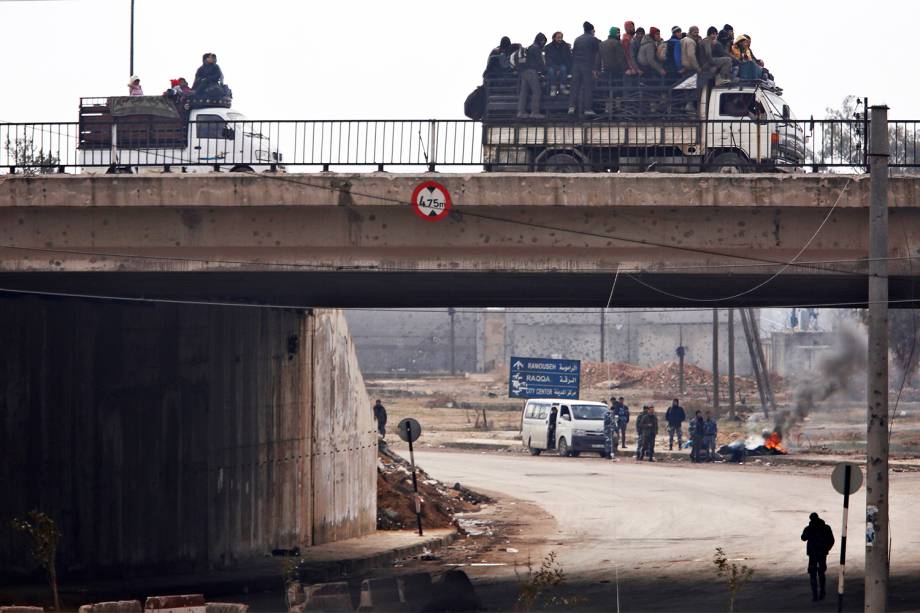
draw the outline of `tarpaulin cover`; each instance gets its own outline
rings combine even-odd
[[[136,116],[142,115],[159,117],[167,119],[179,120],[180,116],[177,108],[172,101],[162,96],[121,96],[108,98],[110,112],[113,117]]]

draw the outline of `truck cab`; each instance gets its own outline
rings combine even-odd
[[[283,170],[281,153],[273,146],[268,136],[262,134],[261,123],[248,121],[243,114],[231,107],[229,100],[205,101],[198,104],[180,104],[162,96],[83,98],[80,104],[80,133],[78,151],[82,173],[189,172],[262,172]]]
[[[597,81],[592,106],[595,117],[578,118],[568,114],[568,96],[543,97],[541,107],[545,119],[516,118],[517,89],[516,78],[507,76],[487,79],[485,86],[485,106],[483,114],[483,158],[486,171],[547,172],[704,172],[784,172],[801,167],[806,157],[806,135],[782,97],[782,90],[768,81],[738,81],[729,86],[715,87],[709,83],[698,86],[695,75],[681,82],[630,77]]]

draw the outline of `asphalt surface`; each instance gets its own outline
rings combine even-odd
[[[817,511],[831,526],[838,541],[829,557],[828,591],[836,591],[843,498],[830,485],[830,467],[820,467],[797,473],[764,467],[711,464],[636,463],[631,457],[614,462],[589,457],[569,458],[469,453],[418,452],[416,461],[435,478],[535,502],[556,518],[556,525],[547,528],[547,549],[556,550],[568,574],[590,583],[613,585],[619,581],[623,598],[628,600],[630,584],[643,594],[634,593],[632,610],[660,610],[639,605],[676,577],[679,591],[700,582],[704,586],[715,584],[712,556],[716,547],[722,547],[730,559],[754,568],[756,578],[746,590],[746,598],[771,598],[769,607],[748,606],[741,610],[796,610],[810,604],[805,551],[800,535],[810,512]],[[891,475],[892,574],[920,578],[920,525],[913,510],[920,506],[920,472]],[[847,570],[852,598],[861,598],[865,489],[851,497]],[[705,610],[721,600],[714,594],[700,596],[700,607],[688,607],[686,592],[655,601],[664,609],[678,604],[687,610]],[[909,590],[901,589],[892,611],[920,610],[920,593],[911,582]],[[916,609],[900,601],[915,599]],[[830,598],[818,608],[832,607]]]

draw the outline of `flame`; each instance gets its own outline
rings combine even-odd
[[[780,453],[784,454],[788,453],[787,449],[782,445],[782,437],[778,432],[774,431],[764,440],[764,445],[767,449],[774,450]]]

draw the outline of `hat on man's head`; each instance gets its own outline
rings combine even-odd
[[[650,36],[651,35],[660,34],[660,30],[656,27],[651,27],[648,32]]]
[[[671,33],[673,34],[682,31],[680,27],[678,26],[673,26],[671,29]]]
[[[612,26],[609,30],[609,36],[611,37],[615,37],[620,35],[620,30],[617,26]]]
[[[595,29],[593,25],[590,22],[586,21],[583,24],[583,28],[585,33],[591,32]]]

